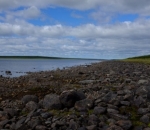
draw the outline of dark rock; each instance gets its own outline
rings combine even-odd
[[[78,125],[72,118],[69,123],[69,129],[73,130],[77,130],[78,126]]]
[[[113,99],[116,98],[117,94],[114,94],[113,92],[109,92],[101,99],[105,102],[108,102]]]
[[[115,125],[111,125],[110,127],[105,130],[124,130],[119,126]]]
[[[82,100],[86,98],[83,92],[82,91],[68,90],[69,91],[65,91],[61,93],[60,97],[60,101],[63,105],[65,107],[69,108],[73,107],[76,101]]]
[[[11,117],[18,116],[19,112],[15,109],[11,108],[5,108],[4,111]]]
[[[38,104],[33,101],[29,101],[26,105],[26,107],[25,105],[26,110],[30,111],[34,111],[34,110],[38,109]]]
[[[3,111],[0,111],[0,121],[2,121],[8,119],[9,119],[9,117],[7,113]]]
[[[130,102],[128,101],[122,101],[120,102],[122,105],[129,106],[130,106]]]
[[[145,128],[142,130],[150,130],[150,128]]]
[[[142,114],[141,115],[145,114],[149,112],[149,109],[147,108],[139,108],[138,110],[138,114]]]
[[[23,98],[21,100],[22,102],[26,104],[27,103],[30,101],[34,101],[34,102],[38,103],[38,101],[39,101],[37,96],[33,95],[27,95],[23,96]]]
[[[42,118],[46,119],[52,116],[53,116],[53,114],[48,112],[44,112],[46,113],[42,113],[41,116]]]
[[[95,115],[93,114],[89,116],[88,123],[89,127],[91,125],[98,125],[99,121],[98,117]]]
[[[26,118],[27,117],[23,117],[19,120],[18,120],[15,126],[15,129],[18,130],[20,129],[21,130],[22,127],[24,122],[25,122]]]
[[[149,116],[145,115],[143,115],[140,119],[140,121],[147,124],[148,122],[149,124]]]
[[[120,120],[116,123],[123,128],[125,130],[129,130],[131,128],[132,124],[130,120]]]
[[[97,126],[95,125],[89,125],[91,126],[87,126],[86,129],[89,130],[97,130]]]
[[[106,112],[106,108],[104,107],[95,107],[93,111],[94,114],[97,115],[102,114]]]
[[[10,122],[12,121],[9,121],[7,118],[6,120],[0,121],[0,129],[4,128],[4,126]]]
[[[138,96],[138,98],[134,98],[134,102],[133,102],[135,106],[140,107],[141,104],[145,103],[145,99],[142,98],[144,97]]]
[[[35,128],[35,130],[46,130],[46,126],[41,125],[37,125]]]
[[[11,75],[11,71],[6,71],[4,72],[8,75]]]
[[[83,126],[83,127],[78,128],[78,130],[87,130],[86,127]]]
[[[88,99],[84,99],[76,102],[74,108],[75,106],[75,110],[76,109],[79,111],[85,111],[92,108],[93,106],[93,100]]]
[[[38,119],[32,119],[27,123],[29,127],[33,129],[37,126],[41,125],[41,121]]]
[[[119,111],[114,109],[107,108],[107,112],[110,113],[119,113]]]
[[[125,115],[118,114],[114,113],[108,113],[108,115],[112,118],[116,120],[127,120],[129,117]]]
[[[61,109],[62,107],[59,96],[55,94],[49,94],[45,96],[43,102],[43,107],[47,109]]]

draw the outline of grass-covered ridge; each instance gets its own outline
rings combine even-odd
[[[125,59],[122,61],[131,62],[135,62],[139,63],[150,64],[150,55],[145,55],[143,56],[133,57]]]

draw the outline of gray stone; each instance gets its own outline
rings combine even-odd
[[[38,104],[33,101],[29,101],[26,105],[25,108],[29,111],[33,111],[37,109],[38,109]]]
[[[120,102],[122,105],[129,106],[130,106],[130,102],[128,101],[122,101]]]
[[[79,81],[79,83],[85,85],[86,84],[90,84],[96,82],[95,80],[82,80],[84,81]]]
[[[43,107],[47,109],[61,109],[62,107],[60,100],[58,95],[54,94],[49,94],[45,96],[43,102]]]
[[[148,84],[149,81],[148,80],[144,80],[142,79],[138,81],[138,84],[142,85],[147,84]]]
[[[120,120],[116,123],[123,128],[125,130],[129,130],[131,128],[132,124],[130,120]]]
[[[35,128],[35,130],[46,130],[46,126],[41,125],[37,125]]]
[[[97,129],[96,125],[89,125],[91,126],[87,126],[86,129],[89,130],[97,130]]]
[[[79,111],[85,111],[92,108],[93,106],[93,100],[88,99],[84,99],[76,102],[74,108],[75,106],[75,110],[76,109]]]
[[[97,115],[102,114],[106,112],[106,108],[104,107],[95,107],[93,111],[94,114]]]
[[[98,117],[96,115],[92,114],[91,116],[90,114],[88,121],[88,125],[98,125],[99,121]]]
[[[114,109],[107,108],[107,112],[110,113],[119,113],[119,111]]]
[[[140,121],[147,124],[148,122],[149,124],[149,116],[145,115],[143,115],[140,119]]]
[[[114,113],[108,113],[108,115],[112,118],[116,120],[127,120],[129,117],[125,115],[118,114]]]
[[[77,130],[78,126],[78,125],[72,118],[69,123],[69,129],[73,130]]]
[[[23,98],[21,100],[22,102],[26,104],[27,103],[30,101],[34,101],[34,102],[38,103],[39,100],[37,96],[33,95],[27,95],[23,96]]]
[[[110,127],[105,130],[124,130],[119,126],[115,125],[111,125]]]
[[[15,109],[11,108],[5,108],[4,111],[10,115],[8,116],[15,117],[13,116],[18,116],[19,112]]]
[[[60,101],[63,105],[65,107],[69,108],[73,107],[76,101],[82,100],[86,98],[85,94],[81,91],[69,90],[67,91],[65,91],[61,93],[60,97]]]
[[[102,99],[102,101],[106,102],[110,102],[109,101],[116,98],[117,94],[115,94],[112,92],[108,92]]]
[[[138,114],[142,114],[141,115],[145,114],[149,112],[149,109],[147,108],[139,108],[138,110]]]

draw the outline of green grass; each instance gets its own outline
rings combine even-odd
[[[132,57],[130,58],[124,59],[121,61],[130,62],[141,63],[146,64],[150,64],[150,55],[146,55],[144,56]]]

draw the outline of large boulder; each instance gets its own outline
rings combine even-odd
[[[45,96],[43,102],[43,107],[47,109],[57,109],[58,110],[62,108],[62,104],[61,103],[58,95],[54,94],[49,94]]]
[[[63,105],[65,107],[69,108],[73,107],[76,101],[82,100],[86,98],[85,94],[81,91],[69,90],[67,91],[65,91],[61,93],[60,97],[60,101]]]
[[[23,96],[23,98],[21,100],[22,102],[26,104],[27,103],[30,101],[34,101],[34,102],[38,103],[39,100],[37,96],[33,95],[27,95]]]

